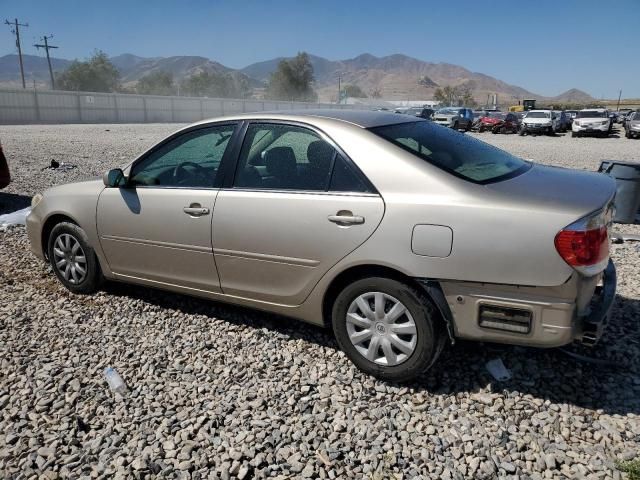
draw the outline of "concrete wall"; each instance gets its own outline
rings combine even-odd
[[[175,97],[146,95],[34,90],[27,89],[0,90],[0,124],[50,124],[73,123],[157,123],[172,122],[185,123],[228,114],[247,112],[319,108],[342,109],[363,108],[363,106],[294,102],[182,97]]]

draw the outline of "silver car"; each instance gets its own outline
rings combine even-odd
[[[261,309],[320,325],[331,326],[341,348],[360,369],[385,380],[406,381],[433,365],[447,340],[465,339],[542,347],[560,346],[576,340],[593,345],[606,325],[616,288],[615,269],[609,259],[608,229],[615,184],[608,176],[533,164],[466,135],[421,119],[386,112],[344,111],[245,114],[200,122],[172,134],[122,169],[112,169],[100,179],[55,187],[35,196],[27,227],[33,253],[50,262],[57,277],[72,293],[93,293],[104,280],[134,283]]]
[[[625,133],[625,138],[636,138],[640,137],[640,110],[638,110],[629,114],[628,118],[624,125]]]

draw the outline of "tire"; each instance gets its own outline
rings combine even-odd
[[[349,285],[337,296],[332,309],[332,325],[335,336],[340,347],[354,364],[363,372],[389,382],[405,382],[413,379],[425,371],[434,363],[442,349],[445,338],[439,313],[427,295],[419,289],[395,280],[379,277],[372,277],[359,280]],[[375,306],[378,295],[382,296],[387,316],[397,304],[405,307],[404,313],[391,323],[390,319],[371,322],[360,307],[363,303],[369,306],[369,317],[375,318]],[[409,330],[413,321],[413,333],[401,334],[394,339],[393,328],[403,328]],[[363,332],[360,342],[353,342],[350,337]],[[357,324],[347,320],[349,312],[358,320]],[[372,360],[366,358],[365,354],[370,351],[377,357]],[[380,343],[375,351],[371,349],[373,339]],[[398,344],[403,347],[404,352],[397,348]]]
[[[479,133],[483,133],[485,130],[486,129],[482,126],[480,126],[478,130]]]
[[[571,133],[572,138],[576,138],[577,137],[577,133],[573,131],[572,130],[572,135]]]
[[[625,131],[625,137],[628,139],[632,138],[629,131]]]
[[[457,120],[452,127],[454,130],[458,130],[459,129],[459,125]]]
[[[48,258],[54,272],[62,284],[70,291],[77,294],[88,294],[96,292],[99,288],[103,280],[102,273],[94,250],[90,245],[84,231],[78,226],[71,223],[64,222],[56,225],[52,230],[48,240]],[[84,275],[81,270],[84,269]]]
[[[524,136],[525,134],[525,129],[523,128],[521,128],[518,133],[520,137],[521,136]]]

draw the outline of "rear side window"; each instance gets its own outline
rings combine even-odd
[[[425,121],[397,124],[372,128],[372,132],[426,161],[461,178],[477,183],[490,183],[513,177],[529,169],[531,164],[506,152],[476,139]]]
[[[363,180],[361,176],[355,172],[341,155],[337,155],[336,158],[332,174],[329,190],[336,192],[369,192],[370,190]]]
[[[269,190],[325,191],[348,192],[367,192],[371,191],[361,174],[340,155],[333,146],[312,130],[298,125],[280,124],[264,124],[254,123],[249,126],[242,147],[233,185],[238,188]]]

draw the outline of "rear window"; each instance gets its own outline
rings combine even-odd
[[[419,122],[404,123],[371,128],[372,132],[428,162],[457,176],[476,183],[491,183],[513,177],[527,170],[531,166],[527,162],[504,151],[471,137],[425,121]]]

